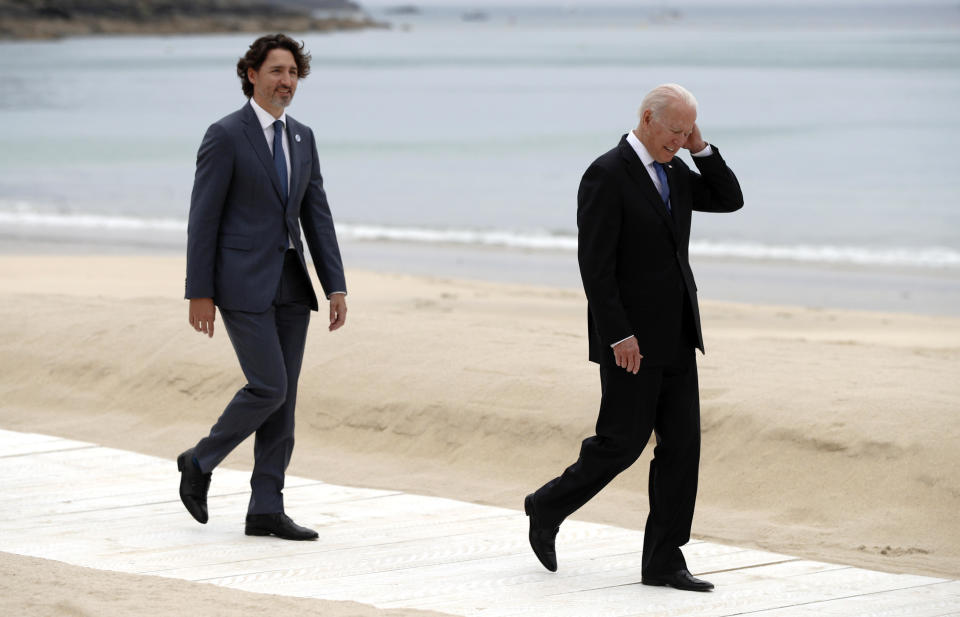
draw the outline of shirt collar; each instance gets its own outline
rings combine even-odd
[[[262,129],[265,130],[269,127],[271,127],[276,120],[280,120],[286,127],[286,116],[284,111],[280,118],[275,118],[268,112],[258,105],[255,100],[251,97],[249,101],[258,119]]]
[[[645,167],[649,167],[655,160],[654,158],[648,151],[640,140],[632,130],[627,135],[626,140],[636,153]]]

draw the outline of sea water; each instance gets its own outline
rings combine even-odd
[[[374,15],[394,22],[390,30],[296,35],[313,55],[311,75],[300,83],[289,114],[314,128],[328,192],[341,238],[355,240],[568,252],[576,248],[576,191],[585,167],[636,125],[636,109],[646,90],[662,82],[680,82],[696,94],[700,104],[698,123],[706,139],[717,146],[740,178],[746,209],[732,215],[701,214],[694,218],[691,253],[699,259],[781,260],[812,265],[911,269],[918,272],[960,272],[960,9],[950,3],[847,5],[710,5],[680,10],[659,2],[601,8],[588,3],[561,7],[493,7],[465,22],[462,7],[425,7],[420,15]],[[165,233],[179,240],[184,232],[197,148],[207,125],[244,104],[234,66],[253,34],[200,36],[100,37],[0,44],[0,235],[41,238],[52,229],[94,242],[114,243],[128,231],[145,244]]]

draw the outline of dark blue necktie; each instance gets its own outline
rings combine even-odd
[[[660,195],[668,211],[672,211],[669,202],[670,190],[665,170],[662,164],[655,161],[653,164],[660,182]]]
[[[282,135],[284,128],[283,121],[277,120],[273,124],[274,129],[273,150],[273,159],[276,171],[280,180],[281,192],[284,204],[286,204],[288,197],[288,179],[286,161],[282,145]]]

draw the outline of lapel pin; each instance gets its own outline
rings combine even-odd
[[[295,136],[294,137],[296,142],[301,142],[301,138],[299,134],[295,134]]]

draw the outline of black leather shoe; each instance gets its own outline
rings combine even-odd
[[[208,520],[207,495],[211,480],[212,473],[202,473],[193,462],[195,449],[191,448],[178,456],[177,461],[178,469],[181,473],[181,478],[179,492],[181,500],[189,513],[201,524],[206,524]]]
[[[530,518],[529,541],[533,551],[543,566],[551,572],[557,572],[557,560],[555,546],[555,539],[559,530],[558,526],[550,527],[543,524],[537,515],[534,504],[533,494],[526,496],[524,503],[525,514]]]
[[[687,569],[683,569],[675,572],[653,576],[643,575],[641,581],[643,585],[658,586],[670,586],[679,590],[696,591],[706,592],[714,589],[714,585],[710,582],[693,577]]]
[[[247,514],[246,519],[245,534],[249,536],[264,536],[273,535],[281,539],[294,540],[314,540],[318,538],[318,533],[311,529],[297,525],[285,514],[281,512],[268,514]]]

